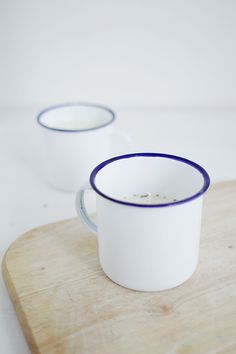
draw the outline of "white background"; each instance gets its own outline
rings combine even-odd
[[[0,7],[0,104],[43,104],[72,100],[85,100],[102,102],[112,105],[194,105],[235,107],[236,53],[236,2],[231,0],[95,0],[0,0]]]
[[[59,192],[52,189],[44,182],[41,172],[41,145],[35,120],[36,113],[49,104],[68,101],[90,101],[105,104],[114,108],[117,113],[116,127],[129,133],[135,142],[137,151],[158,151],[182,155],[202,164],[208,171],[214,181],[236,178],[235,152],[236,148],[236,0],[162,0],[126,0],[83,0],[40,0],[0,0],[0,195],[0,232],[0,259],[10,244],[21,234],[32,228],[47,223],[75,216],[74,205],[74,195]],[[0,354],[27,354],[28,350],[3,283],[0,280]]]

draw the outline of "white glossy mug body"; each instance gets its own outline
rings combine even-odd
[[[68,103],[49,107],[41,112],[37,115],[37,120],[40,126],[43,135],[42,139],[42,143],[45,154],[45,177],[51,185],[59,189],[67,191],[77,191],[89,177],[89,175],[94,166],[113,155],[112,146],[112,141],[120,139],[125,147],[127,147],[126,152],[130,149],[131,144],[127,135],[113,130],[113,125],[115,118],[114,112],[110,109],[100,105],[88,103]]]
[[[98,238],[99,256],[101,266],[108,277],[118,284],[128,288],[143,291],[158,291],[175,287],[187,280],[195,271],[198,261],[201,222],[202,196],[209,187],[210,181],[208,174],[203,168],[193,162],[181,157],[163,154],[149,153],[138,153],[115,157],[102,163],[94,169],[90,177],[91,187],[86,187],[78,192],[76,202],[77,211],[80,215],[82,220],[92,232],[96,233]],[[124,196],[138,193],[159,193],[173,196],[177,201],[160,204],[143,204],[124,201]],[[97,206],[97,226],[92,221],[85,210],[84,197],[85,189],[92,188],[96,192]]]

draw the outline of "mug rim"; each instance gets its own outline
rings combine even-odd
[[[49,106],[44,109],[38,113],[36,117],[38,124],[44,128],[54,131],[63,132],[75,133],[80,132],[84,132],[96,130],[104,127],[109,125],[115,121],[116,117],[115,112],[109,108],[103,105],[94,103],[84,102],[65,102],[67,103],[62,103]],[[80,107],[80,106],[84,107],[97,108],[105,111],[111,114],[111,118],[108,122],[92,128],[80,129],[69,129],[57,128],[51,127],[43,123],[41,119],[43,115],[44,115],[49,112],[58,109],[68,107]]]
[[[206,192],[210,185],[210,178],[208,174],[205,169],[198,164],[188,159],[178,156],[169,154],[161,153],[152,153],[135,153],[122,155],[114,157],[104,161],[94,168],[90,176],[90,183],[94,191],[101,196],[113,202],[124,205],[145,208],[160,208],[172,206],[179,205],[189,202],[201,196]],[[144,204],[134,203],[117,199],[109,196],[104,193],[100,191],[96,185],[95,180],[97,174],[101,170],[107,165],[115,161],[134,157],[152,157],[165,158],[181,162],[186,164],[194,168],[199,172],[200,172],[204,180],[202,188],[196,193],[187,198],[180,200],[167,203],[157,204]]]

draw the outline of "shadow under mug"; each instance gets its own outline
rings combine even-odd
[[[206,171],[196,163],[178,156],[156,153],[138,153],[115,157],[104,162],[97,166],[90,175],[90,182],[91,186],[87,185],[77,193],[76,202],[76,209],[82,220],[93,233],[97,234],[98,240],[100,264],[106,275],[116,283],[125,287],[141,291],[159,291],[175,287],[187,280],[195,271],[198,261],[201,221],[202,198],[209,186],[210,180]],[[84,199],[85,190],[92,188],[96,192],[97,210],[97,226],[90,218],[86,210]],[[147,204],[141,197],[134,201],[136,195],[144,196],[151,195],[165,196],[161,203]]]
[[[90,103],[76,103],[78,102],[55,105],[47,108],[38,114],[37,120],[41,128],[43,145],[45,156],[44,160],[45,164],[45,177],[51,185],[61,190],[75,192],[88,180],[90,173],[94,167],[102,161],[116,154],[130,152],[131,146],[131,140],[127,135],[121,132],[114,131],[113,126],[115,119],[115,113],[110,109],[104,106]],[[122,143],[122,151],[114,152],[114,141]]]

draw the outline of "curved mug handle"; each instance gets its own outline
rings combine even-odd
[[[126,133],[122,131],[118,130],[114,130],[111,134],[112,140],[111,142],[112,146],[111,145],[113,155],[121,155],[126,153],[130,153],[133,149],[134,151],[134,144],[132,138]]]
[[[92,221],[87,212],[85,204],[85,194],[87,190],[92,190],[91,186],[90,186],[87,182],[84,187],[79,190],[76,195],[75,206],[76,210],[82,221],[93,234],[97,235],[97,225]]]

